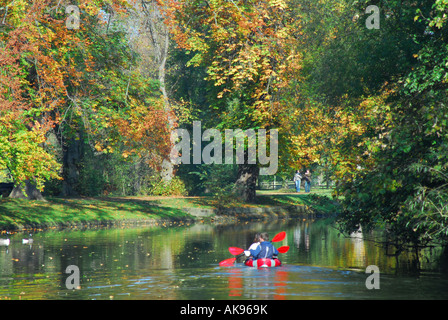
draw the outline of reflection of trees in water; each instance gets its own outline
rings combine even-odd
[[[359,229],[355,231],[350,234],[350,238],[352,246],[352,254],[350,255],[352,259],[349,263],[353,267],[364,267],[369,265],[367,264],[366,263],[366,257],[365,244],[363,235],[361,227]]]
[[[366,233],[360,230],[347,236],[340,233],[334,226],[331,221],[322,219],[313,221],[303,221],[297,224],[293,229],[293,241],[298,254],[300,263],[312,265],[329,266],[348,268],[359,268],[363,269],[369,265],[377,265],[382,272],[414,272],[419,269],[430,270],[438,269],[439,266],[444,260],[448,266],[448,257],[442,254],[444,248],[426,248],[418,251],[418,255],[414,252],[402,252],[398,255],[390,255],[390,252],[397,252],[389,242],[389,246],[385,246],[384,237],[384,233],[377,230]]]
[[[228,281],[229,297],[240,297],[253,300],[255,299],[268,300],[283,300],[287,292],[289,273],[281,268],[233,268],[228,270]]]
[[[232,257],[228,250],[228,246],[246,247],[250,245],[256,232],[267,231],[273,236],[281,231],[286,231],[287,238],[277,246],[290,245],[291,249],[280,257],[286,268],[307,265],[313,266],[362,269],[369,265],[377,265],[382,273],[394,272],[397,265],[396,258],[387,256],[383,247],[371,239],[379,239],[370,234],[360,233],[344,238],[329,220],[306,220],[301,222],[247,223],[224,226],[217,226],[201,224],[181,227],[163,228],[156,227],[148,228],[42,232],[34,234],[34,244],[21,244],[22,235],[17,234],[12,237],[9,247],[0,247],[0,290],[12,290],[10,294],[19,295],[25,285],[28,295],[32,290],[35,298],[56,295],[59,290],[64,290],[66,277],[65,270],[68,265],[76,265],[80,268],[82,290],[78,293],[79,297],[88,297],[95,289],[89,288],[117,285],[116,291],[124,290],[129,283],[133,284],[144,297],[182,299],[199,294],[203,297],[217,297],[221,294],[243,294],[245,299],[252,295],[269,299],[284,298],[282,291],[289,290],[285,277],[292,281],[291,274],[287,276],[277,273],[286,269],[259,270],[237,266],[238,273],[229,276],[214,276],[228,271],[218,267],[218,261]],[[421,255],[421,268],[432,267],[438,263],[441,249],[434,248]],[[403,254],[400,258],[400,265],[405,267],[409,257]],[[206,269],[210,269],[204,279],[196,275]],[[216,291],[216,287],[225,289],[225,293]],[[159,292],[151,292],[152,288],[159,288]]]
[[[176,261],[176,257],[184,250],[185,244],[191,238],[201,233],[210,233],[210,230],[192,227],[187,234],[183,231],[187,228],[150,228],[67,231],[42,232],[34,234],[34,244],[21,244],[21,234],[14,235],[9,246],[0,248],[0,268],[2,275],[9,275],[17,273],[27,273],[64,272],[66,266],[73,264],[79,266],[80,269],[109,271],[118,270],[120,266],[132,269],[139,269],[147,267],[156,267],[166,269],[172,269]]]

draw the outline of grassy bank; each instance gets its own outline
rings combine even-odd
[[[337,204],[328,198],[329,192],[313,192],[309,194],[302,194],[275,192],[266,192],[260,191],[258,195],[256,204],[246,204],[237,202],[233,197],[225,200],[209,196],[197,197],[127,197],[105,198],[75,198],[71,199],[57,198],[48,198],[44,201],[31,201],[15,199],[0,199],[0,230],[19,229],[34,227],[46,227],[67,226],[85,223],[92,223],[99,224],[109,222],[154,220],[155,221],[168,221],[193,220],[194,217],[185,212],[183,208],[198,208],[213,209],[219,206],[232,207],[256,207],[302,205],[309,206],[322,213],[334,213],[337,209]]]
[[[274,191],[257,191],[257,200],[260,205],[303,205],[311,207],[318,212],[324,214],[331,214],[338,213],[340,209],[338,202],[332,199],[332,189],[317,189],[312,191],[309,193],[297,193],[290,190],[287,193],[282,190]]]

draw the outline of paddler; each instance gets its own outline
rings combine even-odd
[[[254,243],[250,246],[249,250],[243,251],[247,258],[251,256],[255,260],[262,258],[271,259],[276,259],[279,253],[278,251],[269,240],[269,236],[267,232],[262,232],[264,233],[257,234],[255,238]],[[258,234],[258,239],[256,238]]]

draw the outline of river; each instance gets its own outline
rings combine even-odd
[[[0,299],[41,299],[50,300],[79,299],[120,300],[127,299],[208,300],[212,299],[221,300],[233,299],[244,300],[261,299],[270,300],[317,299],[448,299],[448,264],[445,258],[441,258],[441,250],[436,248],[429,250],[423,254],[420,260],[420,268],[417,272],[411,255],[402,255],[398,258],[386,255],[385,249],[376,242],[376,236],[360,234],[350,237],[341,236],[330,220],[304,220],[298,221],[281,221],[273,223],[243,223],[236,225],[219,225],[197,224],[160,227],[41,231],[31,235],[26,233],[2,234],[0,238],[10,238],[10,245],[0,245]],[[276,246],[291,246],[288,252],[280,255],[283,265],[277,268],[258,269],[245,267],[241,261],[230,267],[219,267],[219,261],[233,257],[227,250],[231,246],[247,248],[250,244],[255,232],[266,231],[272,236],[281,231],[286,231],[286,238]],[[371,265],[377,266],[379,271],[375,280],[380,289],[368,289],[366,285],[372,279],[365,269]],[[76,273],[67,272],[67,266],[75,266],[79,271],[79,288],[67,289]]]

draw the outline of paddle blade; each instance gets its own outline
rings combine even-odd
[[[229,247],[229,252],[233,255],[239,255],[243,253],[244,251],[244,249],[236,247]]]
[[[273,242],[278,242],[284,240],[286,236],[286,231],[285,233],[284,231],[279,233],[270,241]]]
[[[284,253],[288,252],[288,251],[290,247],[288,246],[284,246],[280,247],[277,249],[279,252],[280,253]]]
[[[224,260],[219,263],[219,266],[225,267],[226,266],[232,266],[234,263],[236,259],[237,258],[231,258]]]

